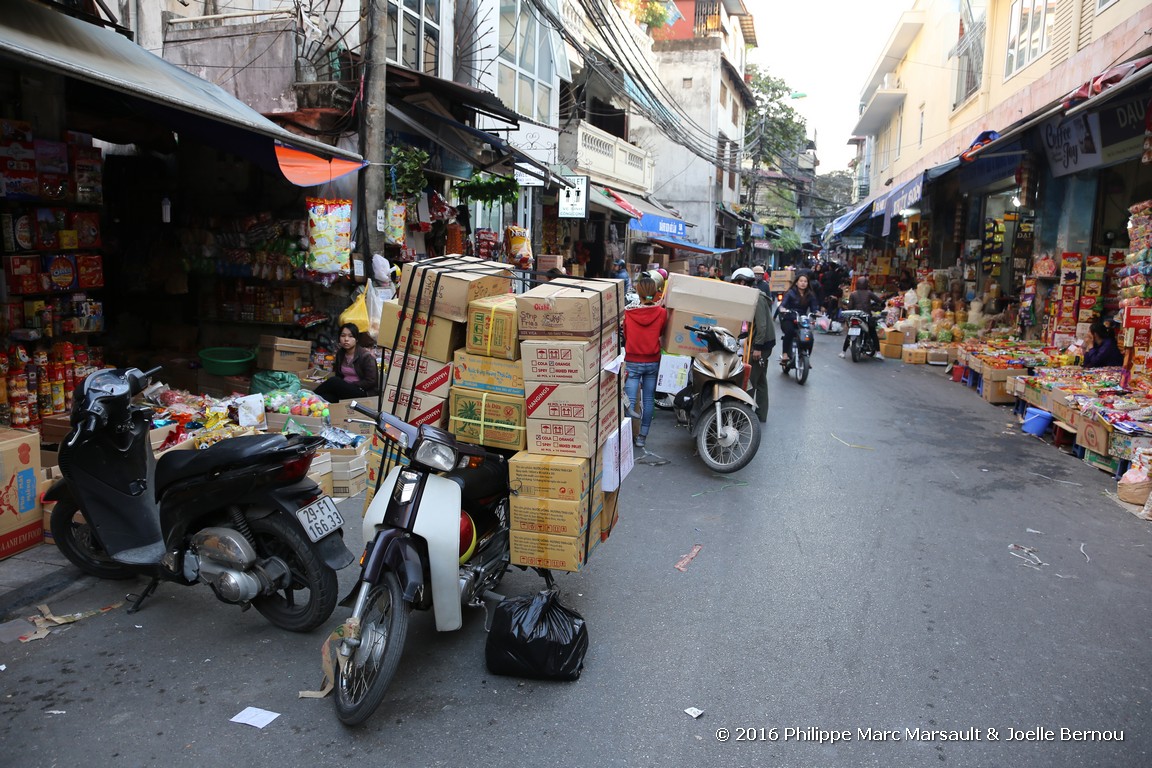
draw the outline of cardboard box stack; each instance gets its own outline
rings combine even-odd
[[[727,283],[722,281],[679,274],[670,274],[665,293],[665,303],[670,312],[663,343],[665,353],[690,356],[706,351],[706,346],[685,329],[685,325],[704,326],[720,325],[736,336],[754,319],[756,306],[760,293],[759,289]]]
[[[511,561],[515,564],[572,571],[580,570],[597,544],[609,534],[616,517],[616,496],[622,475],[617,469],[609,492],[603,474],[609,437],[621,434],[620,385],[617,376],[603,368],[620,354],[617,331],[622,303],[619,280],[580,281],[557,279],[517,296],[526,415],[527,447],[510,460],[510,477],[514,494],[511,504]],[[613,514],[602,514],[607,505]]]

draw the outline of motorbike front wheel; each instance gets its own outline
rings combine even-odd
[[[292,522],[277,513],[268,516],[249,520],[249,524],[255,539],[257,554],[262,557],[278,557],[286,563],[291,572],[292,580],[288,587],[270,595],[263,595],[252,600],[252,604],[269,622],[278,627],[292,632],[309,632],[322,624],[331,616],[337,601],[338,584],[335,572],[321,561],[308,540]]]
[[[50,516],[50,528],[57,547],[64,556],[84,573],[103,579],[120,580],[133,577],[137,572],[127,566],[112,559],[97,538],[95,530],[87,521],[82,510],[71,500],[65,499],[57,502]]]
[[[855,363],[859,362],[861,355],[861,343],[858,336],[852,338],[851,345],[851,353],[852,361]]]
[[[407,633],[409,609],[403,600],[399,583],[394,573],[385,571],[381,582],[370,589],[361,618],[360,643],[339,670],[334,691],[336,711],[339,719],[346,725],[359,725],[370,717],[382,701],[399,664]]]
[[[712,470],[719,473],[731,473],[743,468],[751,461],[758,449],[761,439],[760,423],[750,407],[734,400],[721,401],[718,424],[715,405],[708,406],[702,414],[697,434],[697,451],[703,462]]]
[[[800,385],[805,384],[809,374],[810,369],[809,360],[809,353],[805,352],[800,352],[796,361],[796,368],[797,380]]]

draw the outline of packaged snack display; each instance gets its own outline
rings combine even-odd
[[[333,199],[307,198],[309,251],[312,261],[312,269],[319,273],[346,273],[350,272],[351,246],[351,201],[344,199]]]

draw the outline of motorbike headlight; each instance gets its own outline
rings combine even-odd
[[[452,470],[456,465],[458,453],[455,447],[430,439],[425,438],[419,441],[415,447],[413,456],[415,461],[431,468],[446,472]]]
[[[725,350],[730,353],[736,353],[739,349],[738,341],[733,337],[729,335],[722,336],[722,343]]]

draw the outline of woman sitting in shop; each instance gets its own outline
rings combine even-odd
[[[1084,368],[1119,366],[1123,365],[1123,355],[1116,342],[1112,332],[1101,320],[1096,320],[1090,327],[1092,345],[1085,351],[1083,363]]]
[[[315,393],[330,403],[342,400],[360,398],[376,394],[379,380],[378,365],[374,355],[368,350],[358,345],[359,329],[355,324],[346,323],[341,326],[338,342],[339,349],[335,357],[333,368],[335,374],[317,387]]]

